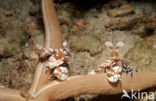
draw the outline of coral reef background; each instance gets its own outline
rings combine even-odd
[[[59,21],[61,26],[63,41],[67,41],[71,51],[70,63],[69,67],[70,75],[88,74],[92,70],[98,67],[101,63],[110,58],[109,54],[109,50],[106,48],[104,43],[107,41],[117,42],[118,41],[123,41],[126,45],[120,49],[120,55],[128,60],[130,66],[134,67],[140,71],[152,71],[156,70],[156,15],[156,2],[153,0],[146,1],[142,0],[103,0],[55,0],[55,6]],[[0,86],[5,87],[23,89],[29,88],[33,78],[35,69],[38,59],[39,50],[36,49],[35,44],[43,45],[44,41],[44,28],[42,18],[40,0],[0,0]],[[99,100],[103,98],[101,96],[97,97],[87,95],[72,99],[73,100]]]

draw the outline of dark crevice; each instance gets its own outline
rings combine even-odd
[[[2,59],[6,59],[14,56],[15,55],[9,55],[5,56],[3,55],[4,56],[0,55],[0,61],[1,63]]]

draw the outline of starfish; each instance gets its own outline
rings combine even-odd
[[[57,80],[50,81],[49,83],[48,78],[46,74],[46,61],[44,62],[40,62],[37,64],[34,79],[30,89],[22,91],[16,89],[4,88],[0,88],[0,101],[40,101],[59,100],[70,97],[73,97],[85,94],[121,94],[123,89],[127,90],[125,91],[130,91],[131,89],[135,90],[133,91],[142,90],[156,86],[156,72],[140,72],[134,73],[132,80],[129,73],[127,76],[126,74],[122,74],[121,79],[122,77],[122,81],[118,83],[113,84],[108,81],[105,73],[103,73],[92,75],[84,75],[72,76],[67,80],[62,82]],[[45,39],[45,47],[48,48],[57,49],[62,47],[62,43],[60,27],[53,4],[53,1],[49,0],[42,0],[42,10],[44,22],[46,36]]]

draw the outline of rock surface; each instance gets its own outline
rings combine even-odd
[[[136,67],[139,71],[151,71],[156,70],[156,47],[156,17],[155,8],[156,2],[134,1],[121,0],[104,2],[96,2],[88,1],[74,1],[70,2],[62,1],[55,0],[55,5],[62,31],[63,41],[67,41],[71,49],[71,55],[69,60],[71,64],[69,66],[69,70],[71,75],[87,74],[94,69],[100,66],[106,59],[110,59],[109,51],[110,50],[106,48],[105,43],[107,41],[112,41],[114,44],[119,41],[123,41],[125,44],[125,46],[121,48],[119,52],[121,56],[127,59],[130,66]],[[25,89],[29,88],[32,81],[35,69],[38,59],[38,51],[35,47],[35,43],[36,44],[44,45],[44,29],[40,7],[40,0],[1,0],[0,3],[0,69],[0,87],[8,87],[12,88]],[[88,98],[93,99],[89,95]],[[83,97],[87,100],[87,97]]]

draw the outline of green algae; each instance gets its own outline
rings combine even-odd
[[[1,38],[0,41],[1,46],[0,47],[0,56],[6,57],[12,55],[13,55],[20,51],[22,46],[24,46],[27,41],[28,41],[28,35],[23,31],[19,29],[15,29],[11,30],[7,30],[6,32],[6,35]]]
[[[68,37],[69,39],[69,45],[71,48],[72,49],[77,52],[87,51],[88,52],[92,55],[95,55],[101,52],[102,51],[102,47],[100,38],[98,36],[89,34],[79,33],[75,34],[77,33],[75,33],[73,34]]]
[[[156,70],[156,50],[150,47],[147,43],[147,41],[143,41],[145,40],[141,41],[140,41],[136,43],[135,48],[134,48],[130,51],[129,52],[126,57],[127,58],[130,65],[137,68],[138,69],[142,71],[147,71]]]

